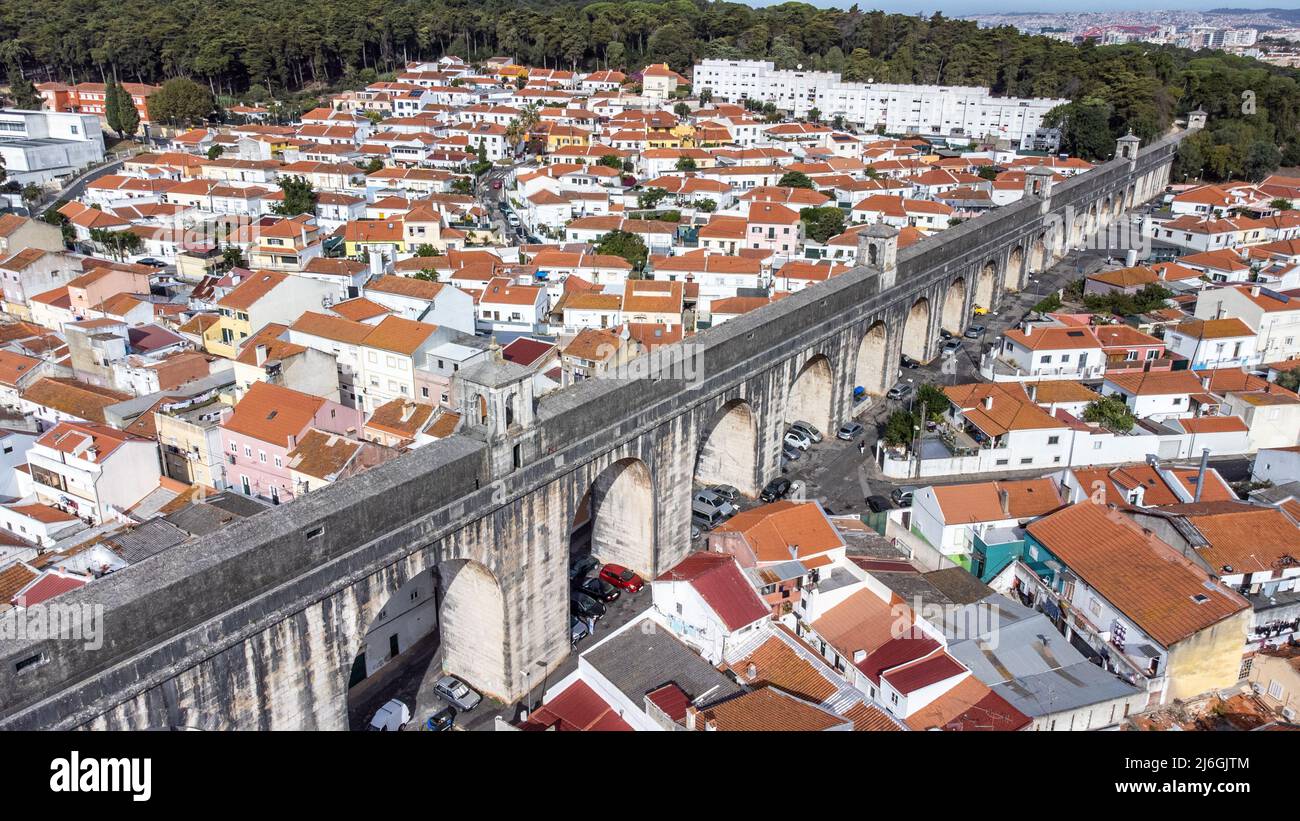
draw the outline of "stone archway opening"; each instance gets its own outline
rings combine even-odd
[[[960,335],[965,328],[966,322],[966,286],[964,277],[958,277],[947,290],[944,296],[941,320],[941,327],[956,335]]]
[[[1046,258],[1047,254],[1046,243],[1046,233],[1042,232],[1033,241],[1030,246],[1027,268],[1027,274],[1037,274],[1042,272],[1046,267]]]
[[[759,449],[757,421],[751,406],[744,399],[731,399],[717,411],[704,431],[698,447],[693,477],[694,484],[699,486],[730,485],[747,497],[756,497],[759,491],[757,462]]]
[[[593,482],[585,498],[589,506],[590,528],[589,553],[604,563],[621,564],[649,579],[656,572],[655,493],[649,469],[641,459],[624,458],[604,469]]]
[[[854,384],[855,400],[859,388],[869,396],[881,396],[888,390],[887,380],[890,370],[888,360],[888,340],[887,327],[883,321],[877,321],[871,325],[859,344],[855,367],[855,380]]]
[[[787,393],[785,407],[785,422],[805,421],[813,425],[825,436],[830,435],[832,425],[835,421],[832,409],[834,377],[830,362],[824,355],[819,354],[812,357],[803,365]]]
[[[506,675],[504,598],[495,575],[483,564],[469,559],[452,559],[418,573],[395,590],[369,623],[349,672],[347,699],[348,722],[351,729],[365,729],[382,704],[396,697],[413,710],[412,721],[419,720],[415,712],[433,702],[430,696],[432,685],[443,673],[456,675],[482,694],[501,697],[511,692]]]
[[[909,310],[905,324],[902,343],[902,353],[907,356],[920,362],[926,362],[929,358],[929,339],[930,305],[928,298],[920,297]]]
[[[1017,245],[1011,251],[1008,258],[1008,265],[1005,278],[1005,287],[1009,289],[1016,289],[1023,288],[1028,273],[1025,266],[1025,254],[1023,246]]]
[[[997,277],[997,267],[995,261],[989,260],[982,267],[977,277],[974,295],[974,305],[992,311]]]

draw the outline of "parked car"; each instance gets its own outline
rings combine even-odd
[[[589,577],[580,584],[577,589],[604,603],[613,602],[619,598],[619,590],[612,585],[597,577]]]
[[[696,541],[701,538],[703,531],[699,523],[695,521],[693,516],[691,532],[691,540]]]
[[[500,190],[502,186],[502,181],[499,179],[494,179],[491,184],[492,189],[496,190]]]
[[[456,711],[454,707],[448,705],[427,719],[423,729],[431,731],[449,731],[453,729],[455,723]]]
[[[482,698],[480,694],[471,688],[456,676],[447,675],[440,678],[435,685],[435,691],[438,695],[463,712],[469,711],[479,704]]]
[[[801,458],[802,450],[790,444],[783,444],[782,453],[782,457],[788,461],[796,461]]]
[[[914,494],[917,488],[913,486],[900,486],[891,491],[890,497],[892,501],[900,507],[911,507]]]
[[[893,400],[904,400],[910,396],[913,391],[912,385],[905,383],[898,383],[885,394],[887,398]]]
[[[693,529],[697,529],[701,531],[706,531],[711,530],[726,521],[727,518],[716,512],[710,514],[693,511],[691,520]]]
[[[587,625],[585,621],[574,616],[571,616],[571,628],[570,626],[571,646],[575,646],[583,639],[590,635]]]
[[[606,609],[603,604],[585,593],[573,591],[570,596],[571,614],[584,618],[600,619],[605,615]]]
[[[163,268],[167,266],[167,263],[158,259],[150,257],[146,257],[135,261],[139,264],[156,268]]]
[[[954,338],[954,334],[950,331],[941,327],[940,334],[941,338],[945,340],[950,340]]]
[[[725,498],[712,490],[704,489],[696,492],[692,499],[692,510],[704,513],[718,512],[725,516],[733,516],[737,509]]]
[[[987,308],[979,305],[975,305],[972,310],[973,315],[978,316],[983,316],[988,314],[989,312]]]
[[[943,356],[951,356],[956,354],[960,350],[961,344],[959,340],[955,339],[949,339],[942,347],[941,351]]]
[[[644,584],[642,578],[628,568],[618,564],[608,563],[602,569],[599,575],[600,579],[616,587],[633,594],[639,592]]]
[[[508,224],[513,227],[519,227],[521,224],[520,220],[518,216],[512,212],[506,215],[506,219]]]
[[[984,334],[986,329],[983,325],[976,324],[968,327],[964,333],[964,337],[971,339],[978,339]]]
[[[600,562],[594,557],[590,555],[586,555],[571,563],[570,570],[570,582],[573,583],[585,577],[599,566]]]
[[[900,357],[900,367],[908,369],[916,369],[920,366],[918,362],[908,355],[905,354]]]
[[[893,505],[887,497],[879,495],[874,495],[867,497],[866,502],[872,512],[881,512],[893,509]]]
[[[709,488],[710,490],[723,498],[734,506],[740,495],[738,489],[730,485],[716,485]]]
[[[811,445],[811,440],[799,432],[794,430],[789,430],[784,436],[783,441],[786,445],[802,451],[808,449]]]
[[[773,502],[782,498],[789,492],[792,483],[789,479],[782,477],[778,477],[766,484],[760,493],[760,499],[764,502]]]
[[[851,441],[861,435],[865,430],[864,426],[855,422],[849,422],[841,426],[837,433],[837,438],[841,440]]]
[[[802,434],[814,444],[819,443],[824,439],[823,435],[813,424],[800,420],[791,424],[790,430]]]
[[[402,731],[410,719],[411,715],[409,707],[399,699],[392,699],[379,708],[368,726],[368,731]]]

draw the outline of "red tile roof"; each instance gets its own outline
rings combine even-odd
[[[728,554],[697,552],[688,556],[672,568],[654,580],[663,582],[682,581],[690,584],[728,628],[733,631],[771,615],[771,611],[744,576],[734,558]]]

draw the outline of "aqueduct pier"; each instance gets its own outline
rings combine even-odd
[[[1026,197],[897,251],[889,231],[864,230],[858,268],[690,338],[700,370],[692,380],[654,373],[645,378],[593,379],[534,400],[529,376],[508,363],[489,363],[464,371],[466,421],[462,433],[153,557],[58,598],[59,604],[102,606],[103,646],[89,650],[80,639],[13,638],[0,641],[0,728],[147,728],[346,729],[349,673],[369,626],[404,582],[435,568],[442,586],[439,617],[444,665],[484,691],[505,698],[519,697],[540,667],[553,668],[568,654],[569,532],[580,510],[590,509],[593,552],[650,576],[673,565],[690,551],[690,488],[695,481],[729,483],[751,495],[779,472],[780,441],[787,421],[804,418],[826,431],[849,417],[857,385],[876,395],[888,388],[902,352],[926,361],[935,353],[941,328],[962,329],[976,304],[996,311],[1001,296],[1133,207],[1163,192],[1181,133],[1141,149],[1121,139],[1117,159],[1053,186],[1042,176],[1029,174]]]

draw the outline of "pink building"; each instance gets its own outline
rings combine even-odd
[[[276,504],[294,498],[295,490],[288,453],[296,447],[303,436],[312,428],[357,439],[364,421],[359,411],[329,400],[265,382],[255,382],[221,424],[221,445],[224,456],[225,479],[228,485],[249,496],[257,496]]]

